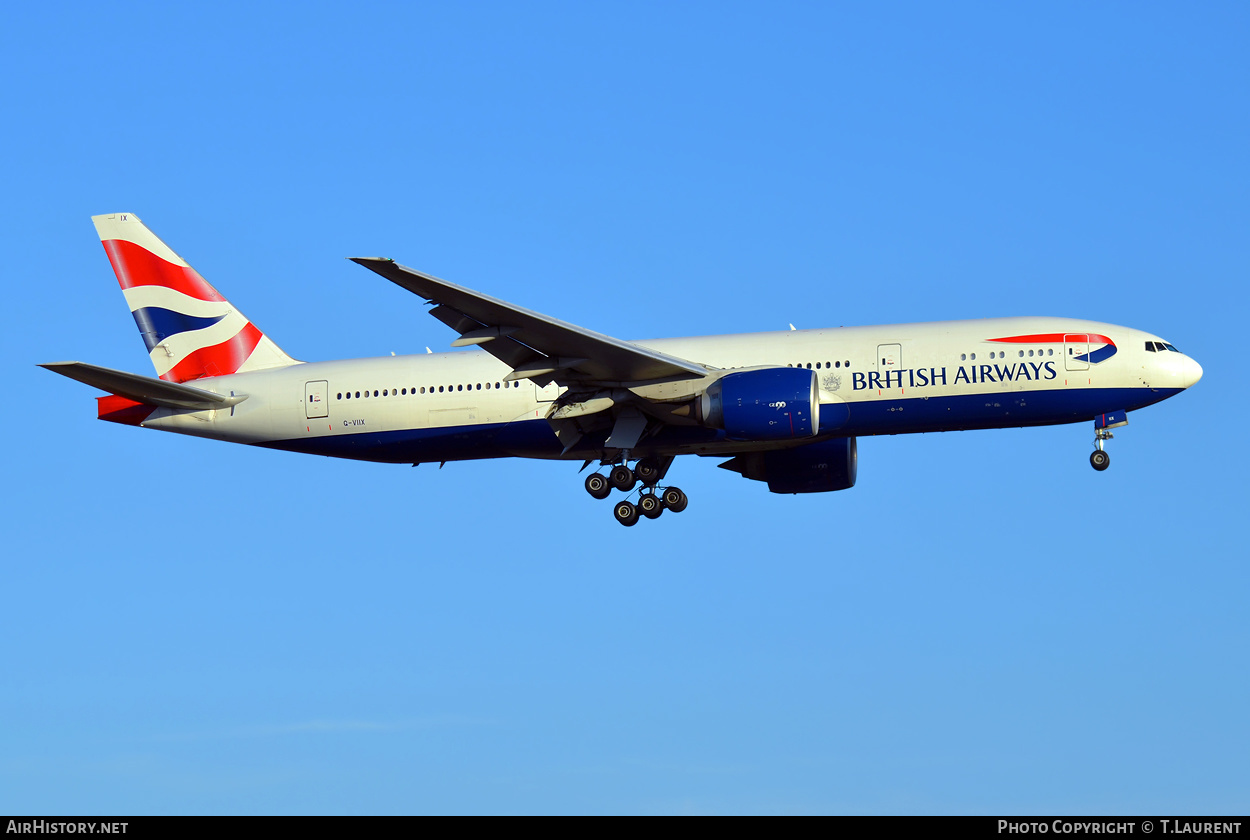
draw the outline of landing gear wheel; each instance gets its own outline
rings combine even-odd
[[[638,502],[637,507],[640,514],[650,519],[655,519],[659,517],[665,508],[662,501],[659,497],[652,493],[643,493]]]
[[[635,487],[636,481],[636,477],[633,471],[627,465],[617,465],[610,471],[610,480],[613,486],[620,490],[627,492],[631,491]]]
[[[687,496],[679,488],[673,487],[669,487],[664,489],[661,497],[663,502],[664,507],[676,513],[680,513],[686,509],[688,502]]]
[[[1109,454],[1103,450],[1095,450],[1090,457],[1090,462],[1093,468],[1098,471],[1106,470],[1109,466],[1110,460]]]
[[[639,517],[638,509],[633,504],[628,501],[622,500],[615,505],[614,510],[614,515],[621,524],[628,527],[635,525],[638,521]]]
[[[611,485],[606,477],[597,473],[588,476],[585,481],[585,486],[586,490],[593,498],[601,500],[606,498],[611,492]]]
[[[655,485],[658,481],[660,477],[660,466],[653,458],[644,458],[637,463],[635,467],[635,473],[638,479],[646,486],[650,487]]]

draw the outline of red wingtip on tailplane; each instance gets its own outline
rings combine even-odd
[[[98,419],[128,425],[139,426],[157,407],[116,395],[109,395],[97,398],[98,406]]]

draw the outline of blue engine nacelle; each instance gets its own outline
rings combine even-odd
[[[812,437],[818,433],[820,409],[817,378],[813,371],[796,368],[773,368],[729,373],[717,380],[703,393],[699,402],[700,421],[705,425],[724,430],[729,439],[742,441],[773,441]]]
[[[853,487],[857,477],[857,438],[851,437],[813,443],[789,449],[750,453],[738,456],[718,466],[740,473],[748,479],[766,481],[771,492],[789,494],[837,491]]]

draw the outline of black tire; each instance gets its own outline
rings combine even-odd
[[[660,477],[660,470],[659,465],[653,458],[644,458],[637,463],[635,467],[635,473],[637,477],[645,486],[652,487],[657,483]]]
[[[623,499],[614,506],[614,515],[618,522],[627,527],[635,525],[639,518],[638,510],[633,504]]]
[[[1095,450],[1090,457],[1090,462],[1093,468],[1098,471],[1104,471],[1109,467],[1110,459],[1109,454],[1103,450]]]
[[[612,487],[607,478],[601,474],[593,473],[586,478],[585,485],[586,490],[593,498],[601,500],[606,498],[611,492]]]
[[[656,519],[662,514],[664,507],[662,500],[654,494],[650,493],[643,493],[640,498],[637,506],[640,514],[650,519]]]
[[[636,484],[636,477],[634,473],[628,466],[622,465],[617,465],[610,471],[610,480],[613,486],[620,490],[627,492],[632,491]]]
[[[687,496],[679,488],[673,487],[667,487],[662,494],[662,499],[664,507],[676,513],[680,513],[686,509],[688,502]]]

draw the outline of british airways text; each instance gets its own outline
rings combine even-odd
[[[853,390],[898,388],[909,387],[913,388],[963,383],[974,384],[988,382],[1030,381],[1053,380],[1058,376],[1052,360],[1042,363],[1025,362],[1006,364],[960,366],[952,378],[948,378],[947,368],[909,369],[861,372],[854,372],[852,376]]]

